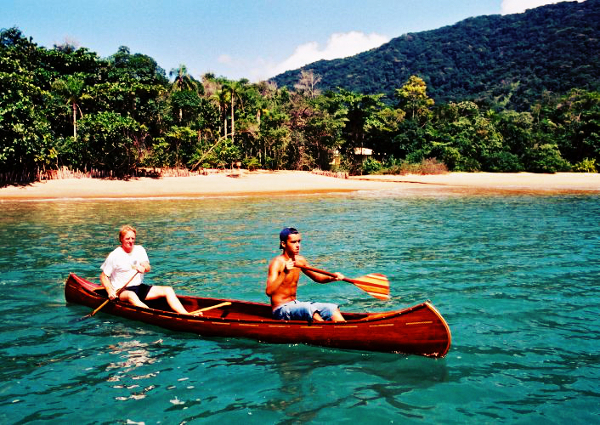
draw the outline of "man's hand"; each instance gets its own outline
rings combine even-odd
[[[342,273],[338,272],[333,273],[335,274],[334,281],[339,281],[344,280],[345,276]]]
[[[105,274],[103,271],[100,275],[100,280],[106,291],[109,298],[109,299],[113,300],[117,298],[117,296],[116,292],[109,279]]]
[[[290,257],[285,263],[285,265],[284,270],[286,274],[290,272],[291,270],[295,268],[295,262]]]
[[[109,299],[113,300],[116,299],[116,292],[112,286],[111,284],[111,286],[108,290],[107,288],[107,294],[109,298]]]

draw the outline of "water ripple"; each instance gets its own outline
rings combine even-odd
[[[406,423],[594,423],[600,415],[600,310],[595,296],[600,270],[599,197],[591,196],[502,197],[428,196],[392,192],[271,198],[98,201],[3,204],[0,232],[4,245],[0,260],[0,363],[0,420],[4,423],[114,423],[244,422],[249,423],[401,422]],[[373,271],[386,274],[392,283],[392,299],[384,303],[343,282],[315,286],[303,277],[299,291],[301,298],[335,301],[345,310],[378,311],[399,308],[430,299],[445,317],[452,331],[453,346],[445,359],[326,349],[301,345],[271,345],[243,339],[205,338],[172,332],[102,314],[81,322],[69,323],[89,312],[87,308],[64,304],[63,285],[69,271],[98,281],[100,263],[117,242],[116,229],[126,221],[138,226],[138,239],[148,250],[153,268],[147,281],[174,286],[179,293],[265,302],[264,285],[268,260],[278,253],[277,232],[289,224],[302,229],[304,253],[315,266],[356,277]]]

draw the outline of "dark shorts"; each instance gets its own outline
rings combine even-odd
[[[138,297],[140,301],[144,301],[146,298],[149,292],[152,287],[151,285],[141,284],[139,285],[131,286],[126,288],[124,291],[131,291],[135,293]]]

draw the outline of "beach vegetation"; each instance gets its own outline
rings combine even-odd
[[[597,173],[596,160],[594,159],[585,158],[580,162],[576,163],[573,167],[573,171],[577,172],[592,173]]]
[[[382,162],[370,158],[364,161],[363,166],[363,174],[370,174],[395,175],[402,175],[413,174],[420,175],[443,174],[448,173],[448,168],[444,163],[439,161],[435,158],[424,159],[419,162],[411,162],[404,160],[397,160],[392,157]]]
[[[375,159],[371,158],[367,158],[362,164],[362,173],[365,174],[377,174],[381,173],[381,172],[384,167],[384,165],[379,161]]]
[[[254,171],[260,168],[261,168],[261,164],[259,160],[258,159],[254,157],[249,157],[251,158],[246,158],[242,163],[244,167],[250,171]]]
[[[27,181],[69,174],[57,170],[69,170],[106,176],[127,177],[149,169],[174,169],[201,172],[202,168],[229,169],[239,162],[247,169],[319,170],[343,174],[400,173],[430,174],[451,171],[532,172],[551,173],[565,171],[596,172],[600,156],[600,91],[577,79],[570,85],[539,85],[535,77],[507,81],[507,91],[481,89],[478,96],[450,97],[438,94],[445,83],[425,71],[408,75],[390,91],[382,79],[380,92],[329,86],[331,75],[318,73],[319,66],[301,70],[294,84],[279,86],[273,81],[250,82],[245,79],[234,81],[208,73],[193,77],[183,63],[168,74],[150,57],[122,46],[108,58],[68,43],[48,49],[37,45],[17,28],[0,30],[0,180],[6,182]],[[460,74],[462,86],[481,86],[477,72]],[[438,59],[419,36],[402,42],[419,44]],[[460,24],[454,31],[465,30]],[[456,73],[454,65],[447,72]]]

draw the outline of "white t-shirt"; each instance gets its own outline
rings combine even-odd
[[[120,246],[110,253],[100,268],[109,279],[115,290],[118,290],[126,284],[137,271],[132,266],[145,262],[149,262],[147,254],[144,248],[139,245],[135,245],[130,253],[125,252],[121,246]],[[128,286],[134,286],[143,283],[143,273],[139,273],[131,282]]]

